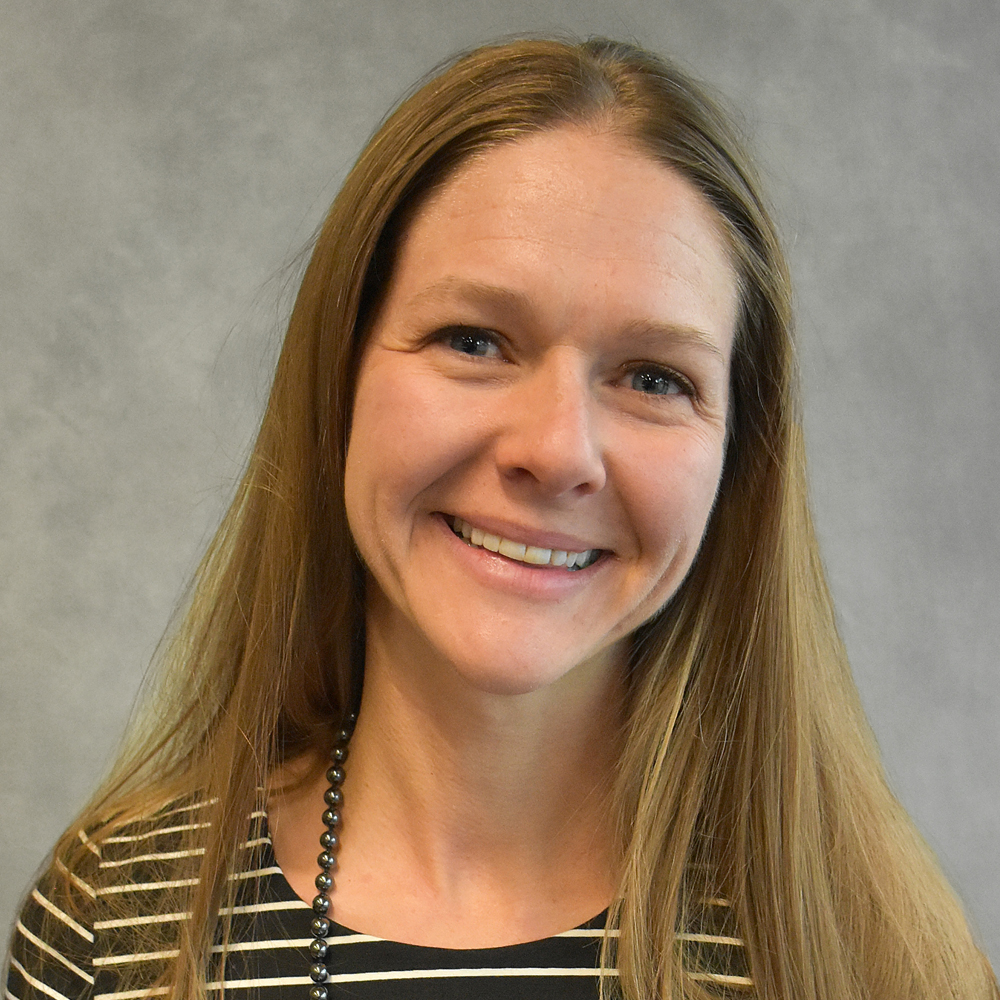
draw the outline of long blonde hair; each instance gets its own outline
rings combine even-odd
[[[609,915],[621,938],[605,943],[605,959],[618,965],[621,994],[630,999],[718,997],[748,974],[759,997],[771,1000],[985,999],[996,985],[949,889],[908,818],[887,788],[839,639],[809,517],[790,327],[790,292],[784,259],[749,159],[729,116],[684,73],[635,47],[599,40],[581,44],[527,39],[483,48],[450,62],[405,100],[377,131],[348,177],[322,226],[297,297],[261,429],[238,493],[199,569],[186,614],[162,656],[161,685],[110,778],[56,848],[56,870],[73,871],[81,861],[80,828],[98,842],[123,824],[194,796],[212,822],[184,835],[197,883],[163,899],[164,908],[192,913],[171,938],[147,941],[144,947],[179,950],[162,975],[176,997],[203,996],[209,956],[249,815],[275,767],[330,743],[332,731],[356,699],[363,669],[363,611],[360,567],[347,526],[342,487],[355,369],[366,326],[392,273],[394,249],[421,200],[466,159],[498,143],[569,122],[597,122],[692,182],[720,215],[741,285],[741,307],[733,361],[731,422],[723,483],[697,562],[670,604],[633,636],[630,715],[614,798],[622,869],[620,900]],[[722,898],[746,947],[749,969],[720,968],[714,954],[697,950],[697,934],[706,898]],[[150,924],[153,938],[175,925]]]

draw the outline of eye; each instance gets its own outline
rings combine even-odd
[[[656,396],[673,395],[694,395],[693,387],[689,381],[675,372],[656,366],[647,365],[634,370],[626,376],[626,383],[628,387],[643,394]]]
[[[496,336],[486,331],[469,327],[462,327],[449,330],[444,332],[442,339],[451,349],[470,356],[489,358],[497,358],[501,356],[501,352]]]

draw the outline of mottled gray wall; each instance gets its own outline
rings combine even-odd
[[[1000,960],[1000,684],[999,351],[1000,12],[995,0],[456,0],[223,2],[219,0],[5,0],[0,11],[0,568],[1,923],[7,920],[29,875],[106,766],[153,648],[235,481],[260,407],[281,309],[287,268],[380,115],[421,72],[454,49],[518,30],[627,35],[679,57],[738,101],[757,136],[795,268],[816,513],[847,644],[893,781],[958,887],[995,961]]]

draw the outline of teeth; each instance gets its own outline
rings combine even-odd
[[[512,542],[506,539],[502,539],[499,544],[498,550],[500,554],[512,559],[520,561],[525,561],[527,545]]]
[[[525,562],[536,565],[549,565],[552,553],[552,549],[545,549],[533,546],[527,546],[524,557],[523,558]]]
[[[568,552],[564,550],[542,548],[515,542],[493,535],[473,526],[456,516],[452,521],[452,530],[474,547],[482,547],[516,561],[520,561],[539,566],[549,565],[573,570],[585,568],[597,560],[601,550],[593,549],[580,552]]]

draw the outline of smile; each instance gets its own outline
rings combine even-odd
[[[556,549],[548,549],[516,542],[486,532],[457,517],[451,517],[446,519],[455,535],[461,538],[472,547],[483,548],[513,560],[536,566],[547,566],[560,567],[570,570],[581,570],[593,564],[601,556],[603,549],[590,549],[580,552],[574,552]]]

